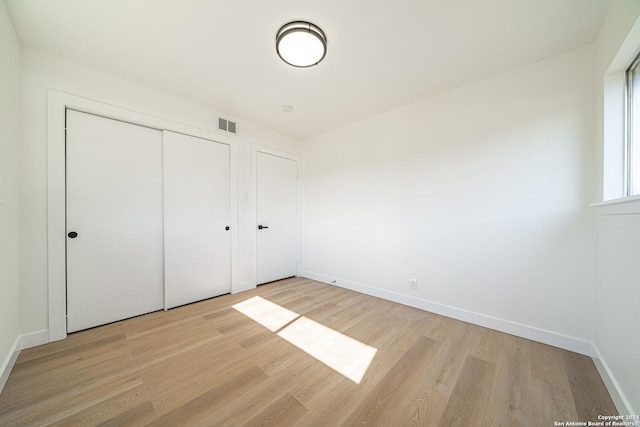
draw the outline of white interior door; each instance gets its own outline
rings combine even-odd
[[[162,133],[156,130],[67,109],[66,164],[67,267],[67,309],[68,333],[162,309],[164,305],[162,203]]]
[[[228,145],[181,134],[165,131],[163,139],[164,153],[164,214],[166,303],[169,308],[231,292],[231,233],[229,229],[230,221],[230,154]]]
[[[293,160],[257,151],[256,158],[256,165],[257,217],[258,225],[256,241],[256,281],[257,285],[297,275],[297,253],[298,163]]]

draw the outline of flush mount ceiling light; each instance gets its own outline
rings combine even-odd
[[[325,58],[327,47],[327,41],[326,36],[322,30],[317,26],[311,23],[303,21],[294,21],[284,25],[278,30],[276,38],[276,50],[280,58],[289,65],[302,68],[314,66]]]

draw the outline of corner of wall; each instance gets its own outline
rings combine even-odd
[[[20,207],[20,158],[21,144],[20,115],[21,47],[5,2],[0,2],[0,234],[3,240],[0,249],[0,362],[0,391],[4,385],[19,351],[20,341],[20,321],[19,317],[20,287],[20,226],[21,222]]]
[[[592,358],[597,369],[616,407],[621,414],[634,414],[630,404],[618,382],[616,380],[610,368],[598,349],[597,346],[593,345],[594,356]]]
[[[12,370],[19,355],[21,348],[21,338],[22,337],[18,336],[15,341],[0,367],[0,393],[2,392]]]
[[[0,366],[0,393],[1,393],[8,379],[20,353],[22,350],[44,344],[49,341],[49,334],[47,330],[44,330],[22,335],[18,336],[3,362]]]

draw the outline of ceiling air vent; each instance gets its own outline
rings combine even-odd
[[[224,132],[229,133],[236,135],[237,135],[238,132],[237,123],[231,120],[222,117],[218,117],[218,129]]]

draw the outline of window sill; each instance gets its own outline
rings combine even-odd
[[[615,199],[589,204],[592,207],[599,208],[601,215],[629,215],[640,214],[640,195],[636,195],[634,196]]]

